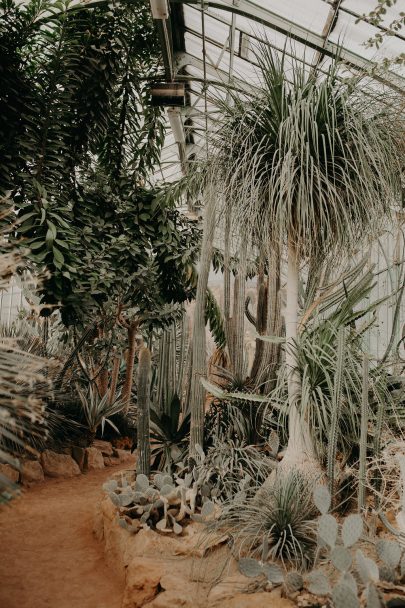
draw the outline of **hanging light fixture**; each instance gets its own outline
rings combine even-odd
[[[185,105],[185,84],[181,82],[159,82],[152,84],[150,89],[152,106],[173,106],[180,107]]]
[[[185,139],[184,128],[180,111],[179,109],[173,107],[168,109],[167,112],[170,124],[174,137],[176,143],[181,144],[185,144]]]

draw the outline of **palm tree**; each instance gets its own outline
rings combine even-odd
[[[361,241],[379,231],[384,219],[390,215],[390,207],[400,196],[400,162],[399,146],[401,126],[394,109],[386,106],[369,89],[366,93],[360,80],[342,80],[339,76],[339,58],[333,59],[327,73],[319,73],[295,61],[288,71],[284,55],[278,56],[265,46],[257,56],[262,84],[251,99],[232,93],[232,103],[222,105],[222,120],[214,138],[215,160],[211,159],[211,167],[216,171],[215,180],[222,197],[232,209],[233,221],[249,234],[253,244],[265,245],[269,253],[283,246],[287,256],[287,272],[285,322],[286,334],[285,359],[289,374],[288,389],[289,411],[289,440],[282,467],[299,466],[307,470],[310,465],[319,468],[309,427],[300,412],[301,381],[296,360],[296,348],[299,319],[299,284],[301,267],[308,263],[310,269],[328,261],[341,259]]]

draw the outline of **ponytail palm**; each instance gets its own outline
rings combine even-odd
[[[289,442],[283,466],[305,466],[315,462],[315,452],[307,423],[300,413],[301,382],[296,362],[296,347],[299,312],[298,291],[300,267],[308,263],[316,267],[318,260],[335,260],[344,256],[365,238],[378,232],[400,192],[400,157],[397,144],[397,136],[400,130],[392,110],[387,111],[377,99],[372,100],[362,92],[359,81],[343,81],[338,78],[339,61],[334,60],[327,74],[308,73],[308,67],[295,64],[287,72],[284,60],[265,48],[258,58],[262,85],[253,99],[232,98],[232,105],[223,106],[223,121],[216,138],[217,163],[213,163],[217,172],[217,182],[239,225],[250,234],[252,242],[265,243],[269,251],[281,245],[285,247],[288,259],[285,314],[286,336],[286,364],[289,371]]]

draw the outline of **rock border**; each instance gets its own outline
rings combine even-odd
[[[94,532],[97,539],[104,544],[104,549],[107,562],[121,580],[124,590],[121,608],[262,608],[267,605],[276,608],[293,608],[297,605],[290,600],[281,597],[281,588],[253,593],[245,593],[249,581],[239,573],[237,562],[230,557],[229,550],[225,544],[217,541],[210,545],[210,549],[204,558],[201,541],[204,528],[203,524],[194,522],[187,526],[185,535],[180,537],[157,532],[147,528],[142,529],[134,535],[119,526],[117,510],[107,495],[98,504],[94,525]]]
[[[0,473],[14,483],[18,483],[25,487],[44,482],[48,478],[69,478],[92,471],[125,464],[135,464],[135,456],[128,451],[114,448],[110,442],[99,440],[95,440],[92,445],[86,448],[78,446],[73,446],[61,452],[46,449],[40,453],[38,459],[21,459],[19,470],[8,464],[0,464]]]

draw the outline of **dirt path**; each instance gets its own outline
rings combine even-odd
[[[96,541],[92,533],[95,508],[101,493],[101,484],[118,470],[114,467],[67,480],[50,480],[26,491],[23,496],[7,507],[0,508],[0,608],[121,608],[122,585],[105,563],[102,545]]]

